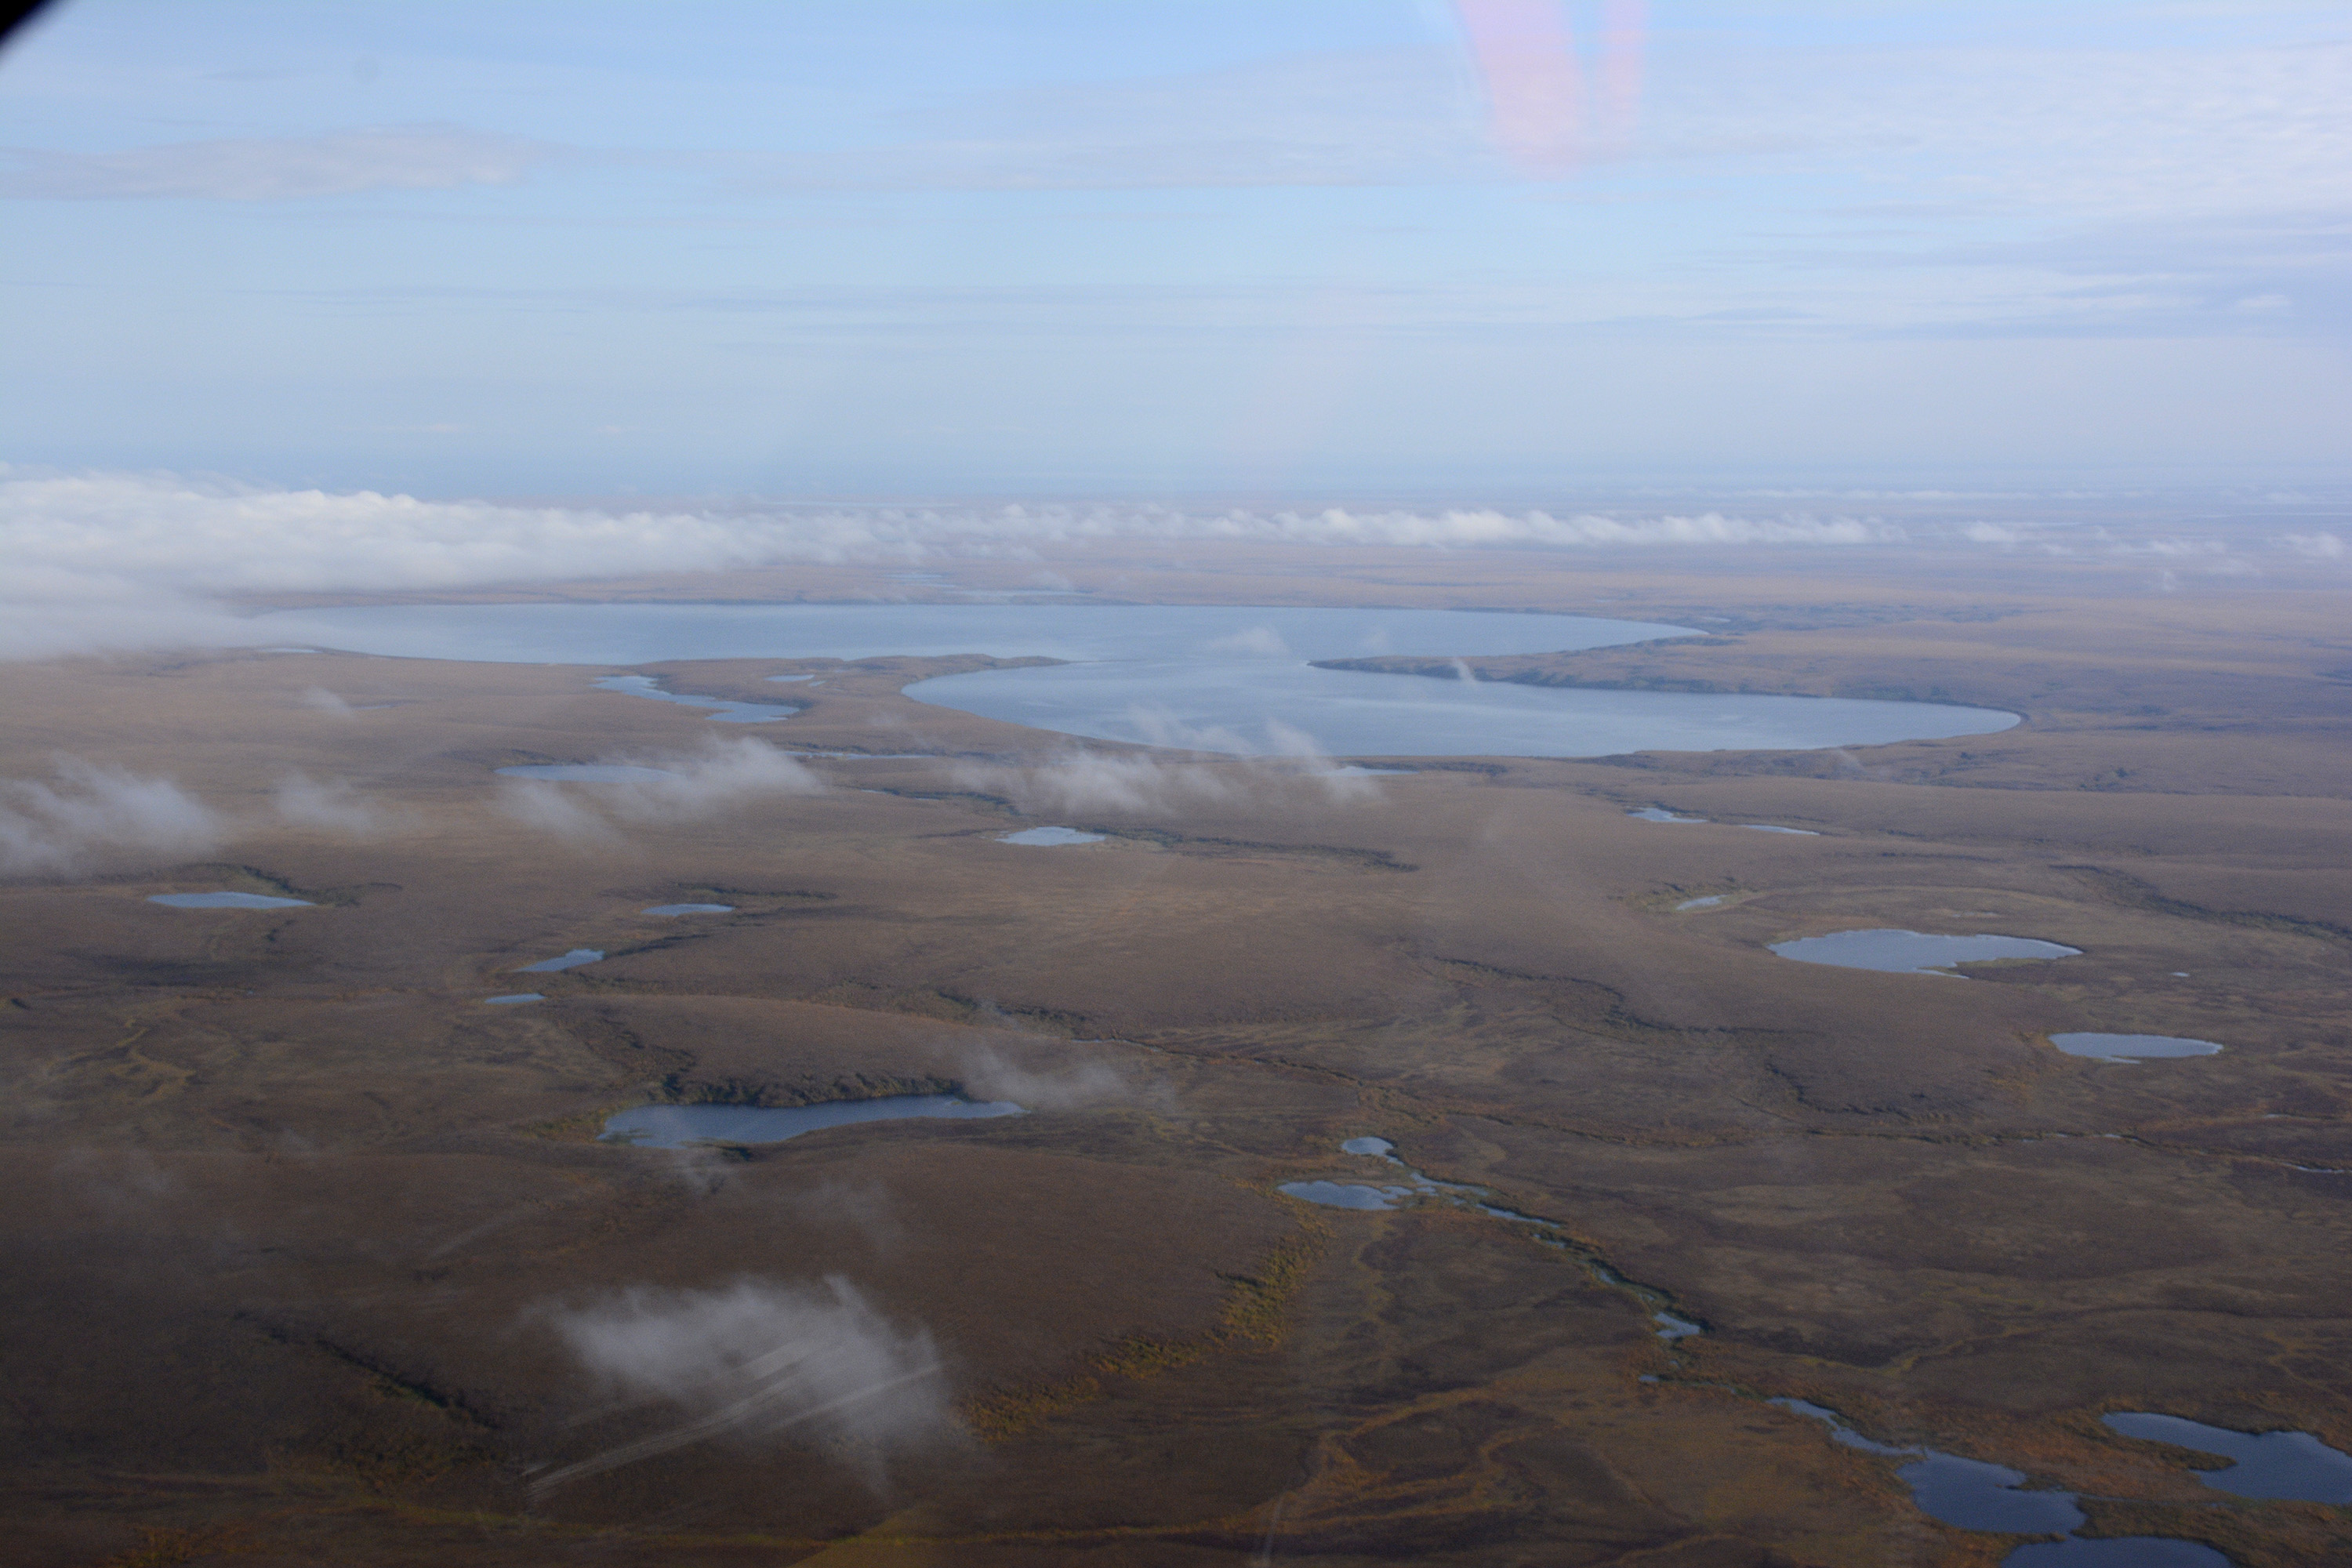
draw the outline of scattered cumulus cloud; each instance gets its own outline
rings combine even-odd
[[[2284,536],[2280,542],[2284,547],[2299,554],[2314,558],[2335,559],[2343,557],[2347,552],[2347,544],[2341,536],[2326,531],[2315,531],[2308,534],[2292,534]]]
[[[0,152],[0,197],[47,199],[165,198],[249,202],[341,195],[382,190],[444,190],[472,184],[513,185],[560,152],[549,143],[448,124],[347,130],[315,135],[194,141],[97,153],[20,149]]]
[[[54,780],[0,781],[0,872],[14,874],[68,873],[113,854],[177,857],[211,852],[229,835],[228,823],[171,781],[59,755]]]
[[[533,1489],[540,1492],[702,1442],[834,1441],[846,1443],[876,1467],[891,1453],[952,1439],[956,1432],[940,1358],[928,1329],[891,1321],[845,1279],[834,1275],[813,1288],[748,1279],[711,1290],[630,1289],[589,1304],[547,1309],[539,1315],[563,1342],[600,1395],[615,1403],[598,1414],[608,1416],[651,1408],[670,1416],[672,1425],[533,1476]]]

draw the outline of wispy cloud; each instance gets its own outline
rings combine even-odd
[[[1712,511],[1629,516],[1481,509],[1272,510],[1040,505],[635,510],[514,506],[362,491],[295,490],[164,473],[35,472],[0,467],[0,657],[37,657],[99,647],[236,644],[248,637],[215,596],[340,590],[438,589],[656,572],[716,571],[761,563],[921,558],[929,553],[1123,539],[1243,541],[1339,547],[1628,549],[1853,546],[1900,538],[1900,530],[1867,517],[1741,516]]]
[[[760,800],[821,793],[826,787],[823,779],[789,755],[762,742],[746,737],[735,740],[708,739],[697,752],[608,759],[661,775],[586,784],[570,784],[529,778],[503,778],[499,805],[505,814],[530,828],[584,844],[613,841],[618,824],[656,825],[701,819]]]
[[[366,799],[347,780],[319,781],[299,772],[288,774],[273,791],[273,805],[278,816],[289,824],[321,830],[348,837],[361,838],[377,837],[394,826],[398,817],[381,804]]]
[[[102,153],[78,153],[19,149],[0,151],[0,197],[78,200],[160,198],[253,202],[330,196],[383,190],[443,190],[471,184],[512,185],[562,151],[545,142],[447,124],[347,130],[315,135],[196,141]]]
[[[217,814],[166,779],[142,775],[63,755],[57,758],[55,781],[15,780],[0,782],[0,873],[70,873],[112,854],[178,856],[209,853],[228,837],[229,825]]]
[[[532,1476],[533,1490],[541,1493],[646,1458],[709,1441],[835,1440],[879,1460],[905,1448],[950,1440],[956,1434],[940,1355],[928,1329],[891,1322],[846,1280],[835,1276],[811,1289],[749,1279],[712,1290],[631,1289],[589,1304],[549,1308],[539,1314],[566,1345],[604,1397],[619,1402],[600,1413],[607,1417],[650,1406],[668,1413],[676,1424]]]

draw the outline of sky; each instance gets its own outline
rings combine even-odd
[[[455,496],[1496,495],[1633,482],[2317,484],[2346,477],[2352,195],[2352,5],[1584,4],[1534,0],[595,4],[595,0],[62,0],[0,53],[0,447],[14,473],[173,470],[268,486]]]

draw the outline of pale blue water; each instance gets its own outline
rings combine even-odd
[[[1377,1187],[1369,1185],[1320,1181],[1284,1183],[1276,1189],[1286,1195],[1322,1205],[1354,1210],[1384,1210],[1397,1207],[1404,1198],[1412,1195],[1412,1189],[1403,1186]]]
[[[548,959],[523,966],[513,972],[530,973],[560,972],[603,961],[605,953],[600,950],[574,949],[559,957]]]
[[[227,909],[256,910],[315,907],[310,900],[232,891],[216,891],[201,893],[151,895],[146,901],[175,909],[209,910]]]
[[[1821,837],[1816,830],[1800,829],[1778,825],[1759,824],[1743,824],[1738,826],[1748,830],[1791,836]]]
[[[517,765],[496,769],[499,775],[565,782],[604,783],[652,782],[679,776],[665,770],[634,765],[598,763],[565,763]]]
[[[2082,950],[2037,940],[1985,934],[1967,936],[1931,935],[1901,930],[1879,929],[1847,931],[1768,945],[1775,954],[1801,962],[1903,973],[1937,974],[1955,964],[2001,959],[2052,959],[2078,955]]]
[[[2154,1058],[2175,1058],[2215,1055],[2224,1048],[2217,1043],[2194,1038],[2148,1035],[2071,1032],[2050,1035],[2053,1045],[2066,1054],[2113,1062]]]
[[[1102,842],[1107,836],[1084,832],[1065,826],[1047,826],[997,836],[996,842],[1014,845],[1036,847],[1064,846]]]
[[[802,710],[794,705],[761,704],[707,696],[676,693],[663,689],[655,678],[640,675],[616,675],[600,679],[591,683],[597,689],[713,710],[708,716],[717,721],[743,723],[770,722],[786,719]]]
[[[604,1140],[653,1148],[677,1148],[705,1141],[743,1143],[778,1142],[828,1127],[877,1121],[916,1118],[992,1118],[1024,1114],[1024,1108],[1012,1101],[982,1102],[945,1095],[905,1095],[788,1108],[770,1108],[728,1105],[651,1105],[626,1110],[608,1119],[602,1135]]]
[[[545,999],[542,994],[509,994],[486,998],[487,1005],[508,1005],[533,1003]]]
[[[918,700],[1062,733],[1239,753],[1289,752],[1309,745],[1333,755],[1602,755],[1638,750],[1796,749],[1989,733],[2013,726],[2016,714],[1940,705],[1760,696],[1564,689],[1315,668],[1307,661],[1389,654],[1425,657],[1554,652],[1691,635],[1685,627],[1581,617],[1483,612],[1165,605],[405,605],[278,612],[254,619],[256,637],[296,633],[326,646],[383,655],[499,661],[629,665],[683,658],[985,655],[1062,658],[1067,665],[948,676],[908,688]]]
[[[733,912],[734,906],[713,903],[677,903],[652,906],[640,910],[644,914],[667,917]]]
[[[1711,819],[1702,816],[1678,815],[1664,807],[1648,806],[1628,811],[1628,816],[1645,822],[1695,825],[1706,823]]]
[[[2352,1505],[2352,1457],[2327,1446],[2311,1434],[2293,1430],[2251,1434],[2213,1426],[2176,1416],[2145,1412],[2118,1412],[2102,1416],[2105,1426],[2133,1438],[2162,1442],[2232,1459],[2235,1463],[2224,1469],[2195,1472],[2206,1485],[2235,1496],[2268,1500],[2294,1500],[2339,1506]]]

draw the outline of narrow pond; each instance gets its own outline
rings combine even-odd
[[[1851,931],[1770,944],[1769,950],[1780,956],[1800,962],[1883,972],[1961,978],[1946,973],[1951,965],[2006,959],[2050,960],[2079,955],[2082,950],[2038,940],[1986,934],[1966,936],[1931,935],[1895,928]]]
[[[907,689],[916,700],[1067,734],[1240,753],[1296,752],[1302,735],[1327,753],[1346,756],[1486,755],[1591,756],[1642,750],[1794,749],[1991,733],[2017,723],[2014,713],[1930,703],[1549,688],[1318,668],[1312,661],[1390,654],[1423,658],[1564,651],[1702,634],[1662,624],[1494,612],[1178,605],[368,605],[274,613],[251,622],[257,638],[296,632],[324,646],[383,655],[499,661],[627,665],[694,658],[982,655],[1055,658],[1067,663],[940,677]],[[607,689],[711,707],[738,721],[768,721],[760,706],[665,693],[648,677],[606,677]]]
[[[765,704],[689,694],[674,693],[662,688],[655,678],[642,675],[614,675],[594,680],[592,685],[601,689],[709,710],[709,717],[718,721],[741,723],[771,722],[783,720],[801,710],[797,705]]]
[[[210,892],[150,895],[146,901],[170,908],[188,910],[266,910],[316,906],[310,900],[236,891],[222,890]]]
[[[2068,1032],[2050,1035],[2052,1044],[2065,1054],[2109,1062],[2129,1062],[2146,1059],[2190,1058],[2218,1054],[2225,1047],[2217,1043],[2196,1038],[2136,1034]]]
[[[919,1118],[992,1118],[1024,1114],[1026,1109],[1012,1101],[979,1101],[950,1095],[906,1095],[784,1108],[707,1104],[641,1106],[619,1112],[605,1121],[603,1140],[649,1148],[674,1149],[707,1142],[751,1144],[778,1142],[828,1127],[877,1121]]]
[[[665,917],[679,917],[692,915],[732,913],[735,906],[715,903],[673,903],[648,907],[641,910],[643,914]]]
[[[602,950],[574,949],[562,955],[522,966],[512,973],[556,973],[600,962],[606,956]]]
[[[996,836],[994,842],[1013,845],[1034,847],[1049,847],[1076,845],[1103,842],[1107,835],[1088,833],[1065,826],[1046,826]]]

